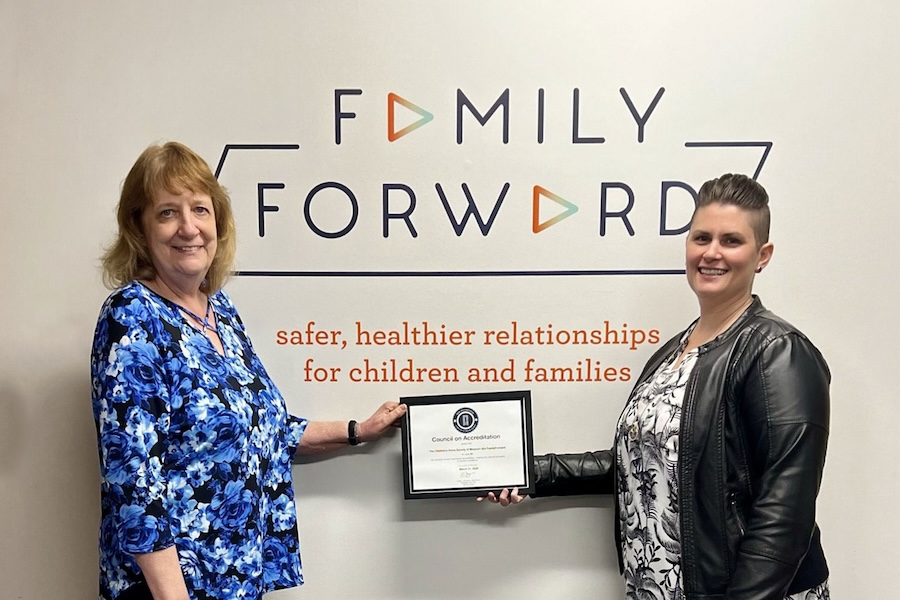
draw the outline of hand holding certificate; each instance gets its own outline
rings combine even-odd
[[[529,391],[469,394],[409,397],[399,400],[409,408],[403,422],[402,447],[405,498],[470,497],[481,496],[516,486],[523,495],[533,491],[533,451],[531,417],[531,397]]]

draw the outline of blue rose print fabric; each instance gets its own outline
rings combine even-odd
[[[113,293],[103,304],[95,332],[91,360],[93,411],[97,429],[101,471],[100,597],[111,600],[143,578],[132,555],[175,546],[192,600],[230,599],[257,599],[265,592],[303,583],[290,463],[308,421],[288,414],[284,400],[255,353],[235,308],[222,290],[210,298],[224,352],[221,356],[207,337],[187,322],[176,306],[135,281]]]

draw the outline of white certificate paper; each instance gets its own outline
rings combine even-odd
[[[404,492],[407,499],[481,495],[506,488],[518,487],[523,495],[533,491],[533,456],[530,391],[521,391],[400,398],[409,407],[403,425]]]

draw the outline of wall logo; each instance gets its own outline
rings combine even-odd
[[[553,161],[568,160],[559,144],[595,149],[607,157],[624,138],[619,127],[614,138],[597,129],[597,104],[583,101],[581,89],[561,90],[546,94],[543,86],[532,96],[503,89],[498,95],[475,99],[459,87],[453,100],[432,111],[409,99],[417,95],[386,90],[371,102],[362,88],[334,88],[330,108],[334,146],[382,143],[397,147],[416,142],[416,137],[429,134],[427,149],[437,148],[442,134],[446,145],[473,145],[481,158],[488,143],[500,147],[512,143],[520,152],[502,152],[483,163],[490,176],[468,167],[464,171],[475,179],[459,179],[458,169],[449,181],[420,170],[420,160],[405,175],[380,178],[353,166],[346,181],[297,173],[300,181],[261,179],[244,183],[255,187],[256,226],[258,238],[267,238],[267,223],[277,223],[280,232],[287,231],[289,218],[318,238],[337,240],[361,230],[376,230],[384,240],[426,237],[444,245],[448,233],[457,238],[489,237],[494,230],[511,231],[507,223],[530,229],[532,235],[557,243],[561,236],[545,233],[553,227],[585,230],[585,219],[592,221],[593,235],[602,239],[612,232],[619,245],[623,235],[665,238],[684,234],[689,228],[689,216],[697,197],[697,186],[666,167],[664,176],[649,183],[644,178],[637,186],[623,174],[590,167],[581,180],[605,174],[595,182],[597,193],[586,199],[583,191],[559,190],[559,184],[530,179],[548,168],[526,146],[539,147],[545,144],[545,124],[554,149]],[[645,144],[667,90],[663,86],[639,99],[623,87],[617,90],[621,98],[599,104],[604,111],[617,104],[615,115],[627,121],[634,135],[630,144]],[[694,155],[735,149],[742,165],[733,170],[758,178],[773,145],[771,140],[687,140],[677,144]],[[219,177],[236,151],[300,151],[300,144],[226,144],[214,172]],[[578,274],[681,274],[682,269],[579,269]],[[377,111],[386,128],[386,138],[362,134],[373,130],[360,126],[372,122],[370,114],[356,115],[360,110]],[[504,274],[535,274],[531,269],[511,268]],[[500,169],[507,164],[516,171],[505,177]],[[547,275],[573,274],[571,269],[551,271]],[[334,269],[334,273],[355,273],[354,269]],[[547,98],[552,96],[554,105],[548,110]],[[397,268],[377,273],[401,273]],[[481,272],[464,269],[459,274]],[[583,162],[585,151],[576,153]],[[266,274],[270,271],[241,272]]]
[[[392,92],[387,96],[388,108],[388,141],[393,142],[433,120],[433,114],[423,109],[417,105]],[[418,120],[403,128],[397,131],[395,126],[396,120],[396,113],[395,108],[397,103],[420,116]]]
[[[473,432],[477,427],[479,422],[479,418],[477,414],[472,408],[465,407],[456,411],[453,417],[453,425],[461,434],[468,434]]]
[[[536,184],[533,189],[532,229],[533,233],[538,233],[572,215],[578,211],[578,206]],[[541,222],[540,200],[541,196],[547,198],[564,207],[564,211],[549,219]]]

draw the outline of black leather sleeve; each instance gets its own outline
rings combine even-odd
[[[816,530],[815,519],[816,498],[824,467],[829,425],[829,371],[822,357],[810,342],[799,335],[786,335],[770,342],[745,383],[745,394],[756,401],[750,404],[756,412],[756,423],[749,424],[758,437],[756,462],[760,467],[745,534],[741,543],[735,570],[726,596],[727,600],[751,600],[784,598]]]
[[[536,456],[534,461],[536,490],[533,497],[612,493],[614,489],[614,452],[610,450],[573,454],[549,454]]]

